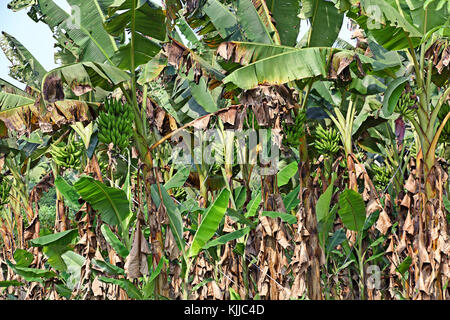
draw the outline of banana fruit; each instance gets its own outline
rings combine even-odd
[[[115,99],[109,99],[104,102],[105,112],[101,112],[98,117],[97,120],[99,131],[98,136],[100,142],[107,144],[113,143],[114,146],[122,151],[128,147],[132,135],[133,117],[133,112],[130,105],[121,103],[121,102]]]
[[[371,169],[373,170],[374,174],[373,183],[380,189],[384,189],[389,183],[391,178],[391,174],[389,170],[388,170],[386,166],[381,166],[374,163],[371,164]]]
[[[79,169],[81,164],[80,156],[81,156],[84,150],[84,143],[81,141],[76,141],[71,133],[68,140],[68,143],[61,142],[57,144],[52,144],[50,152],[52,157],[56,164],[62,167],[75,169]]]
[[[319,124],[315,132],[315,138],[314,145],[317,151],[321,154],[327,155],[328,154],[336,154],[339,150],[339,136],[337,131],[333,128],[325,129]]]
[[[417,107],[415,106],[416,102],[416,95],[414,91],[406,92],[405,90],[402,94],[395,107],[394,112],[399,113],[404,119],[409,120],[414,119],[416,112]]]
[[[284,141],[285,144],[294,147],[298,147],[300,144],[300,138],[304,136],[305,134],[306,111],[301,108],[298,113],[294,120],[294,125],[283,123]]]

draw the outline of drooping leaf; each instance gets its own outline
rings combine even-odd
[[[13,64],[10,68],[10,76],[19,81],[27,84],[36,88],[39,88],[41,82],[46,72],[44,68],[40,63],[17,39],[5,32],[2,32],[2,36],[0,38],[0,46],[8,60]]]
[[[70,250],[69,245],[74,241],[78,234],[78,229],[72,229],[65,231],[61,232],[44,236],[31,240],[32,246],[38,246],[43,247],[43,251],[48,258],[49,264],[57,270],[62,271],[66,271],[67,267],[62,257],[63,253],[64,253]]]
[[[287,184],[293,176],[297,173],[298,169],[298,163],[294,161],[289,164],[282,169],[277,173],[277,177],[278,187],[280,187]]]
[[[316,211],[317,221],[319,222],[326,218],[328,215],[330,210],[331,198],[333,194],[333,181],[327,188],[325,192],[320,196],[316,204]]]
[[[108,283],[116,284],[117,285],[126,291],[127,294],[131,299],[142,300],[142,296],[140,292],[132,282],[126,279],[117,279],[100,276],[98,279],[103,282]]]
[[[72,229],[70,230],[65,231],[38,237],[40,238],[33,239],[30,241],[34,246],[38,246],[42,247],[51,245],[64,246],[65,246],[72,242],[75,237],[77,236],[78,230],[76,229]]]
[[[69,86],[76,96],[79,96],[96,88],[97,87],[109,92],[114,90],[118,85],[129,80],[130,76],[125,72],[115,66],[103,63],[91,62],[83,62],[79,63],[75,63],[66,65],[52,70],[47,73],[43,80],[45,84],[45,80],[50,77],[58,77],[61,81]],[[41,91],[45,91],[43,87]]]
[[[383,107],[382,111],[384,116],[387,117],[391,115],[394,111],[396,105],[404,89],[405,85],[409,78],[407,77],[400,77],[390,82],[384,95],[383,102]]]
[[[164,185],[164,189],[168,190],[172,188],[182,187],[186,181],[189,176],[190,172],[190,168],[185,167],[180,170],[178,170]]]
[[[111,275],[121,275],[125,276],[125,270],[117,266],[111,264],[105,261],[94,259],[92,261],[94,265],[102,270],[102,271],[107,273]]]
[[[67,266],[67,271],[70,275],[66,282],[67,287],[72,290],[76,289],[79,285],[81,274],[81,269],[85,262],[85,258],[82,256],[72,251],[68,251],[62,254],[62,258]]]
[[[101,182],[90,177],[84,176],[79,179],[74,185],[76,190],[84,200],[90,203],[94,210],[97,210],[101,215],[103,221],[113,226],[118,226],[121,228],[122,222],[126,219],[129,214],[129,201],[124,191],[120,189],[109,187]]]
[[[0,281],[0,288],[4,287],[15,286],[22,286],[25,284],[16,280],[7,280],[5,281]]]
[[[56,275],[53,271],[49,271],[44,269],[40,269],[23,267],[19,267],[13,264],[9,261],[5,261],[11,269],[17,274],[23,277],[26,281],[33,282],[38,282],[42,283],[44,279],[50,279],[56,276]]]
[[[342,229],[339,229],[332,235],[327,244],[326,248],[326,252],[329,253],[330,252],[340,244],[344,241],[346,240],[346,233],[343,227]]]
[[[409,256],[407,256],[398,266],[396,269],[396,271],[397,271],[403,276],[408,270],[412,263],[412,258]]]
[[[33,98],[11,93],[3,92],[0,91],[0,110],[14,108],[26,105],[32,104],[34,103],[34,99]]]
[[[163,186],[161,186],[162,201],[164,205],[167,210],[167,214],[169,218],[170,226],[172,232],[175,238],[175,240],[180,251],[184,253],[185,247],[185,241],[183,237],[183,224],[181,214],[179,210],[172,199]],[[156,185],[153,185],[151,192],[152,199],[155,203],[156,207],[158,207],[161,205],[161,201],[158,189]]]
[[[21,267],[28,267],[32,262],[34,258],[33,254],[23,249],[16,249],[14,253],[14,259],[16,263],[16,266]]]
[[[339,196],[339,209],[338,213],[341,218],[343,223],[349,230],[356,231],[362,231],[366,218],[366,213],[364,201],[361,195],[355,191],[351,189],[345,189]]]
[[[242,36],[237,19],[236,15],[231,12],[224,4],[217,0],[207,0],[205,4],[201,8],[202,12],[207,15],[217,31],[223,39],[232,40],[242,40]]]
[[[66,181],[63,177],[59,176],[57,176],[54,182],[55,186],[61,194],[66,202],[70,204],[72,207],[77,209],[78,210],[82,207],[78,201],[80,197],[75,188]]]
[[[294,215],[286,213],[277,212],[271,211],[263,211],[260,216],[264,216],[269,217],[274,219],[279,218],[280,218],[284,221],[290,224],[294,224],[297,223],[297,219]]]
[[[278,31],[282,45],[291,46],[295,46],[299,32],[300,28],[300,20],[298,16],[300,9],[300,1],[269,0],[266,0],[267,5],[269,10],[272,14],[273,18],[275,21],[275,26]]]
[[[321,76],[325,78],[327,75],[327,60],[330,56],[331,50],[352,56],[354,56],[354,53],[336,49],[317,47],[312,48],[306,48],[285,50],[285,52],[261,59],[248,65],[238,69],[227,76],[223,81],[225,84],[231,82],[243,89],[251,89],[263,84],[279,85],[291,81],[317,77]],[[359,59],[363,65],[370,64],[373,60],[363,55],[358,55]]]
[[[142,67],[142,71],[138,80],[136,81],[141,85],[143,85],[150,82],[159,76],[159,75],[162,71],[167,65],[167,59],[161,52],[157,54],[149,61],[143,66]]]
[[[331,47],[336,40],[340,31],[344,16],[334,5],[332,2],[320,0],[307,0],[302,2],[302,8],[301,17],[309,19],[311,25],[310,29],[305,36],[307,39],[306,44],[307,42],[308,47]]]
[[[126,258],[128,256],[129,252],[129,251],[126,247],[111,230],[106,224],[101,225],[101,230],[103,235],[107,241],[111,246],[122,258]]]
[[[250,232],[251,228],[250,227],[246,227],[226,234],[208,242],[203,248],[205,250],[215,246],[222,245],[230,241],[238,239],[244,236]]]
[[[217,229],[227,209],[230,196],[230,191],[227,189],[223,189],[212,205],[211,205],[203,215],[201,223],[196,232],[192,243],[189,252],[189,256],[193,257],[197,255],[208,241],[213,236]]]
[[[267,27],[263,22],[251,0],[237,0],[236,7],[237,7],[237,11],[236,15],[239,23],[244,34],[244,36],[248,41],[261,43],[274,44],[273,40]]]
[[[245,213],[245,217],[250,218],[248,217],[253,217],[256,213],[258,208],[261,203],[262,197],[260,192],[258,192],[258,194],[248,203],[247,208],[247,212]]]
[[[295,209],[300,202],[300,201],[298,198],[300,190],[300,186],[298,186],[293,190],[284,198],[283,197],[283,202],[286,209],[286,213],[287,211],[288,213]]]
[[[63,124],[81,121],[86,121],[90,119],[89,105],[85,101],[67,100],[62,101],[57,101],[51,104],[50,112],[48,109],[43,113],[33,104],[26,105],[13,108],[0,110],[0,119],[9,130],[16,131],[22,134],[26,129],[32,132],[38,129],[40,129],[45,132],[52,132],[54,127],[58,127]]]

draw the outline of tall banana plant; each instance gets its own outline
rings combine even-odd
[[[448,55],[449,26],[448,17],[450,7],[447,1],[376,1],[362,0],[359,8],[354,7],[349,12],[349,16],[353,18],[369,37],[388,50],[403,52],[409,65],[403,73],[397,74],[389,83],[383,98],[383,112],[387,117],[393,114],[399,105],[403,108],[401,113],[411,122],[419,141],[420,149],[417,154],[416,165],[417,170],[416,179],[425,185],[424,189],[407,188],[411,192],[420,193],[424,200],[423,205],[417,208],[420,216],[419,227],[413,235],[417,241],[413,248],[422,252],[414,266],[416,272],[420,273],[419,279],[415,279],[414,297],[426,297],[436,299],[445,299],[445,283],[448,283],[448,276],[442,270],[441,264],[448,264],[448,253],[437,243],[433,239],[433,230],[447,230],[444,219],[437,208],[442,205],[441,189],[434,181],[445,176],[436,159],[436,150],[439,138],[450,117],[450,113],[438,115],[449,102],[450,89],[449,80]],[[443,256],[433,266],[433,285],[428,288],[421,287],[420,283],[430,281],[431,277],[421,273],[430,256],[436,256],[437,252],[443,252]],[[403,99],[406,91],[414,91],[410,98],[414,99],[405,110]],[[427,208],[431,203],[435,203],[432,210]],[[425,248],[425,243],[433,244]],[[447,239],[443,245],[448,245]],[[443,237],[448,239],[448,234]]]

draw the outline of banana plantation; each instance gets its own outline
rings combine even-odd
[[[450,192],[448,174],[450,159],[450,2],[443,0],[69,0],[71,14],[51,0],[11,0],[6,6],[14,12],[26,12],[30,19],[49,28],[56,46],[40,50],[53,52],[57,68],[48,71],[14,35],[1,31],[0,46],[9,63],[10,76],[24,85],[20,87],[0,78],[0,300],[450,300]],[[352,42],[340,37],[342,28],[352,34]]]

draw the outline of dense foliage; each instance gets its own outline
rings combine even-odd
[[[12,11],[26,10],[31,19],[49,26],[55,40],[55,59],[61,67],[47,71],[17,39],[3,31],[0,46],[11,63],[10,75],[24,84],[24,91],[0,78],[0,299],[450,299],[450,264],[448,164],[450,160],[449,3],[444,0],[329,0],[233,0],[164,0],[162,6],[155,1],[117,0],[66,0],[73,10],[71,16],[50,0],[13,0],[7,5]],[[343,23],[356,39],[356,47],[338,37]],[[300,30],[301,21],[308,21],[309,30]]]

